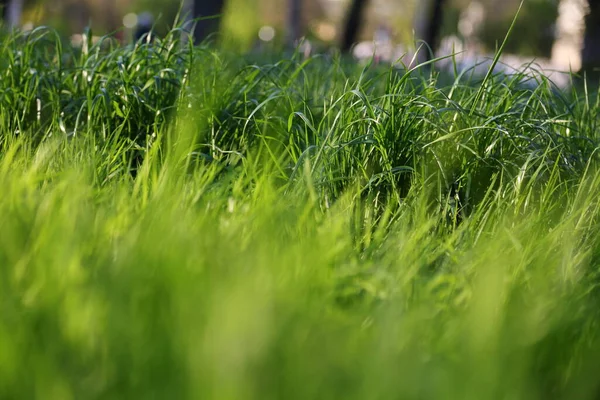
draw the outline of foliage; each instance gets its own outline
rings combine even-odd
[[[514,27],[513,33],[507,43],[506,52],[514,54],[529,56],[550,58],[553,44],[556,38],[555,26],[558,15],[558,0],[531,0],[524,3],[518,19]],[[477,37],[485,49],[491,53],[496,50],[503,37],[519,5],[519,0],[500,2],[493,0],[482,0],[477,2],[484,6],[485,12],[485,21],[480,28]],[[458,27],[462,12],[466,10],[471,1],[452,0],[446,9],[444,15],[443,36],[454,34],[460,36]]]
[[[0,398],[221,398],[585,399],[598,398],[597,373],[600,347],[598,293],[600,245],[600,171],[598,167],[598,95],[589,88],[560,93],[546,77],[528,69],[511,76],[491,75],[483,82],[468,72],[448,77],[422,67],[412,71],[371,65],[362,67],[335,57],[318,56],[304,60],[297,54],[274,61],[253,60],[205,47],[182,46],[177,29],[162,39],[121,48],[105,41],[75,49],[63,44],[51,30],[39,29],[26,36],[6,36],[1,44],[0,129],[0,387]]]
[[[539,0],[535,1],[528,1],[523,8],[523,14],[517,22],[513,35],[507,44],[507,52],[529,56],[534,56],[550,58],[553,44],[556,38],[554,29],[558,14],[558,1]],[[481,34],[481,40],[489,49],[494,49],[497,41],[503,36],[506,29],[506,20],[490,20],[483,28]]]

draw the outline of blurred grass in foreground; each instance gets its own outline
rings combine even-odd
[[[355,66],[337,58],[317,57],[304,61],[295,56],[268,65],[204,48],[181,47],[176,29],[166,38],[125,48],[89,43],[80,51],[61,44],[51,31],[40,29],[27,36],[8,36],[1,45],[0,114],[0,398],[62,399],[103,398],[326,399],[597,399],[600,363],[598,269],[600,257],[600,176],[597,153],[598,99],[595,88],[561,94],[546,78],[528,70],[511,77],[494,76],[484,86],[468,73],[451,77],[448,86],[434,73]]]

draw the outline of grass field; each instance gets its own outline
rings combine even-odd
[[[4,37],[0,49],[0,393],[1,399],[512,399],[597,399],[600,395],[600,196],[598,87],[577,82],[569,92],[555,89],[550,81],[529,70],[510,76],[441,76],[423,67],[416,70],[353,64],[335,56],[250,58],[178,43],[178,31],[155,42],[120,48],[86,42],[80,51],[62,43],[51,30],[41,29],[26,35]]]

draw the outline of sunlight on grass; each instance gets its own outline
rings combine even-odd
[[[0,398],[80,399],[85,398],[241,398],[556,399],[596,399],[600,343],[597,282],[600,252],[597,88],[561,92],[546,78],[528,69],[513,76],[489,75],[484,89],[475,75],[445,76],[424,68],[409,72],[375,65],[360,66],[329,55],[257,62],[205,47],[181,46],[177,29],[164,39],[117,49],[106,40],[81,51],[62,44],[52,31],[41,29],[26,36],[6,36],[2,42],[0,93],[0,308]]]

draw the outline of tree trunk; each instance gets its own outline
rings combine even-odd
[[[6,11],[6,9],[8,5],[8,0],[0,0],[0,17],[2,20],[3,23],[7,14]]]
[[[118,5],[116,0],[104,0],[105,20],[106,29],[107,33],[114,35],[117,31],[121,24],[117,16],[118,12]]]
[[[440,39],[440,35],[443,19],[443,9],[445,4],[445,0],[429,0],[420,2],[420,6],[425,8],[416,11],[421,15],[415,18],[417,22],[415,29],[417,38],[425,42],[428,47],[421,47],[418,57],[418,62],[425,62],[432,59],[433,53],[439,44]]]
[[[357,41],[361,29],[362,21],[362,15],[369,0],[352,0],[352,2],[346,19],[344,33],[342,40],[341,49],[342,53],[349,53],[352,47]]]
[[[431,49],[433,53],[439,44],[440,39],[440,35],[443,19],[443,9],[445,0],[433,0],[433,8],[430,15],[429,23],[425,32],[424,41],[428,44]],[[428,50],[427,55],[428,61],[432,55]]]
[[[221,15],[224,8],[224,0],[194,0],[193,7],[193,16],[197,19],[194,37],[197,44],[208,38],[212,34],[217,33],[219,29]]]
[[[573,68],[578,69],[581,67],[580,62],[581,62],[583,34],[583,21],[585,16],[583,8],[580,0],[560,0],[558,4],[558,13],[555,25],[555,38],[552,50],[551,62],[559,69],[570,70]]]
[[[291,48],[296,45],[294,44],[300,39],[301,35],[302,8],[301,0],[288,0],[288,24],[287,41]]]
[[[595,68],[600,68],[600,0],[588,0],[589,8],[589,12],[585,18],[585,31],[583,41],[583,46],[581,55],[582,67],[582,71],[589,72],[591,73]],[[594,71],[594,75],[600,75],[599,71]]]
[[[9,28],[15,28],[21,26],[21,19],[23,7],[23,0],[4,0],[0,3],[3,7],[2,14],[3,12],[3,18]]]

